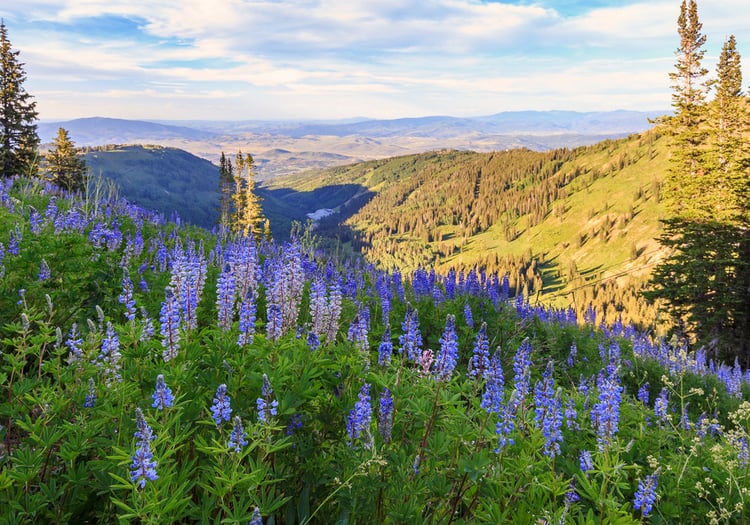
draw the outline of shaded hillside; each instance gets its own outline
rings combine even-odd
[[[216,224],[218,216],[218,167],[206,160],[179,149],[156,146],[129,145],[125,146],[107,146],[87,149],[84,157],[93,177],[101,176],[115,182],[127,199],[145,208],[161,212],[168,217],[176,211],[181,219],[196,225],[211,228]]]
[[[641,301],[636,301],[636,291],[662,254],[654,239],[659,235],[659,190],[666,166],[666,150],[654,131],[624,139],[605,141],[592,146],[543,152],[524,150],[488,153],[442,151],[375,161],[282,179],[266,186],[283,199],[283,191],[296,196],[295,208],[308,212],[320,206],[314,197],[306,201],[299,196],[325,194],[325,188],[351,183],[373,197],[362,208],[339,217],[340,228],[331,228],[332,215],[318,233],[336,239],[337,244],[350,246],[381,267],[415,268],[434,264],[439,270],[476,268],[509,273],[511,287],[527,295],[546,294],[546,298],[573,302],[582,314],[589,302],[597,304],[611,323],[618,315],[651,323],[655,314]],[[338,203],[345,207],[351,204],[349,195]],[[338,209],[328,201],[328,208]]]

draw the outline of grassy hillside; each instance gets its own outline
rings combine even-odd
[[[324,207],[343,210],[342,227],[330,228],[331,218],[318,232],[345,247],[350,246],[381,267],[410,269],[430,265],[445,273],[450,268],[476,268],[509,273],[511,287],[528,295],[542,294],[557,304],[573,302],[582,313],[590,301],[596,303],[610,322],[624,311],[625,317],[652,324],[655,313],[636,299],[635,292],[663,254],[655,240],[660,232],[659,190],[668,163],[664,142],[653,131],[623,139],[570,150],[535,152],[524,150],[489,153],[442,151],[375,161],[288,177],[270,182],[262,189],[281,207],[288,203],[301,219],[305,213]],[[368,196],[369,202],[355,211],[351,209],[354,196]],[[350,190],[343,194],[333,188]]]
[[[216,224],[218,216],[218,167],[206,160],[179,149],[157,146],[133,145],[87,148],[84,158],[93,177],[100,176],[113,181],[120,187],[122,196],[143,207],[163,213],[169,218],[174,211],[178,213],[181,219],[202,227],[209,228]]]

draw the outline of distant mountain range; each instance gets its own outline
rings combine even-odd
[[[311,169],[317,169],[388,157],[445,149],[468,150],[482,152],[522,148],[538,151],[593,144],[605,139],[622,137],[651,128],[650,119],[659,116],[659,112],[619,111],[605,112],[539,111],[505,112],[487,116],[467,118],[436,116],[382,120],[361,118],[333,121],[145,121],[95,117],[56,122],[41,122],[38,127],[42,143],[50,143],[60,127],[65,128],[77,146],[97,146],[109,144],[147,144],[180,148],[216,164],[222,152],[233,154],[240,150],[253,155],[257,161],[259,179],[267,179]]]
[[[656,117],[661,113],[618,110],[605,112],[541,111],[526,111],[504,112],[488,116],[464,118],[445,116],[434,116],[385,120],[371,119],[336,121],[242,121],[232,122],[210,121],[145,121],[95,117],[56,122],[43,122],[38,125],[41,142],[51,142],[60,126],[66,128],[79,145],[101,145],[105,143],[143,142],[149,140],[180,139],[194,141],[209,140],[228,135],[248,133],[280,135],[295,138],[313,135],[382,137],[410,136],[436,138],[451,138],[468,134],[485,135],[499,134],[522,135],[534,134],[621,135],[642,131],[650,127],[649,119]]]

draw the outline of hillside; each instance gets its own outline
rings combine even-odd
[[[93,178],[102,177],[113,181],[128,200],[148,209],[159,211],[168,217],[176,211],[182,220],[210,229],[217,223],[218,211],[218,167],[208,161],[176,148],[144,145],[126,145],[88,148],[83,156]]]
[[[343,214],[322,220],[318,234],[334,239],[339,248],[360,251],[379,267],[412,269],[433,264],[439,271],[476,267],[491,271],[509,272],[511,286],[527,295],[545,294],[547,300],[574,302],[581,313],[591,301],[612,307],[606,314],[610,322],[626,308],[625,318],[652,323],[654,314],[635,298],[635,291],[663,254],[655,240],[660,231],[659,189],[666,169],[666,152],[663,142],[653,131],[623,139],[579,148],[537,152],[522,150],[488,153],[441,151],[364,163],[274,180],[262,186],[269,205],[296,213],[297,220],[319,208],[338,209]],[[608,300],[596,296],[604,292]]]

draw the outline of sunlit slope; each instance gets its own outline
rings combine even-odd
[[[548,299],[560,299],[560,303],[597,301],[596,285],[619,287],[642,282],[662,255],[657,242],[663,210],[658,197],[667,166],[665,140],[652,131],[583,148],[537,152],[522,150],[488,153],[442,151],[362,163],[280,179],[264,190],[289,201],[300,214],[321,207],[345,210],[340,228],[333,230],[325,223],[319,234],[336,236],[338,244],[347,243],[380,267],[412,269],[420,265],[433,265],[439,270],[476,267],[509,273],[512,287],[529,295],[545,294]],[[356,198],[364,196],[370,199],[363,205]],[[578,297],[568,294],[574,289]]]

